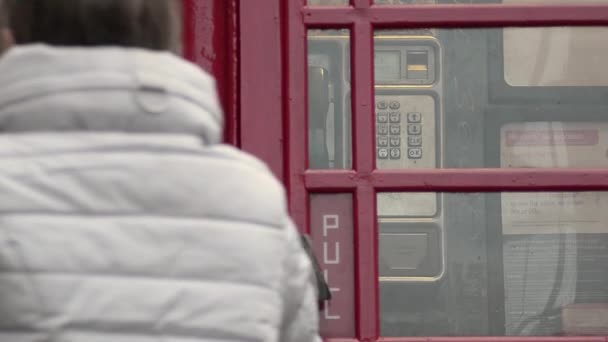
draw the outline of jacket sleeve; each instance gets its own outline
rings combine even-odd
[[[298,231],[289,219],[285,232],[287,239],[287,254],[283,264],[284,268],[283,285],[283,299],[284,307],[283,320],[281,330],[280,342],[321,342],[318,331],[319,327],[316,286],[316,280],[310,259],[307,255],[303,248]]]

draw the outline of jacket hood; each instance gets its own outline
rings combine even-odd
[[[11,133],[38,131],[105,131],[139,133],[160,133],[187,134],[199,136],[208,144],[217,143],[222,139],[223,118],[213,78],[196,66],[169,53],[145,50],[110,47],[89,48],[53,47],[42,45],[26,45],[12,48],[0,60],[0,132]]]

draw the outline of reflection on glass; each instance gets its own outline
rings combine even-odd
[[[307,3],[310,6],[345,6],[349,5],[349,0],[308,0]]]
[[[351,109],[350,82],[350,32],[346,30],[308,30],[308,72],[309,90],[308,94],[309,106],[309,168],[314,169],[348,169],[352,167]]]
[[[608,57],[608,27],[559,27],[550,28],[469,29],[379,30],[375,32],[374,70],[375,74],[375,125],[376,165],[378,169],[551,167],[570,168],[608,166],[608,97],[604,94],[608,82],[608,69],[603,66]]]
[[[427,336],[432,335],[455,336],[519,336],[608,335],[608,274],[605,270],[608,257],[608,192],[536,193],[435,194],[441,201],[435,217],[412,216],[412,212],[404,212],[402,217],[382,215],[386,203],[378,202],[379,222],[381,320],[382,336]],[[421,195],[408,193],[403,196]]]
[[[504,74],[506,82],[513,86],[608,86],[608,71],[604,66],[605,61],[608,57],[608,49],[606,45],[606,28],[593,28],[557,27],[553,28],[532,29],[528,28],[512,28],[504,31],[504,52],[505,69]]]

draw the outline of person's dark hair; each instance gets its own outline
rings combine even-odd
[[[0,55],[5,52],[8,46],[6,45],[9,43],[5,40],[8,38],[6,30],[7,30],[8,26],[8,15],[7,8],[4,6],[6,5],[4,1],[5,0],[0,0]]]
[[[10,26],[17,44],[42,43],[59,46],[115,46],[149,48],[147,49],[179,51],[181,38],[181,12],[178,0],[5,0],[8,8]]]
[[[0,29],[3,28],[5,28],[8,24],[8,14],[6,9],[5,4],[3,0],[0,0]]]

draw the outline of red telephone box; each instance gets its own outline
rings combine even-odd
[[[217,72],[228,117],[227,141],[263,158],[287,187],[292,215],[302,231],[310,233],[334,298],[321,313],[323,336],[332,341],[608,341],[608,89],[608,1],[512,0],[255,0],[191,0],[187,2],[186,56]]]

